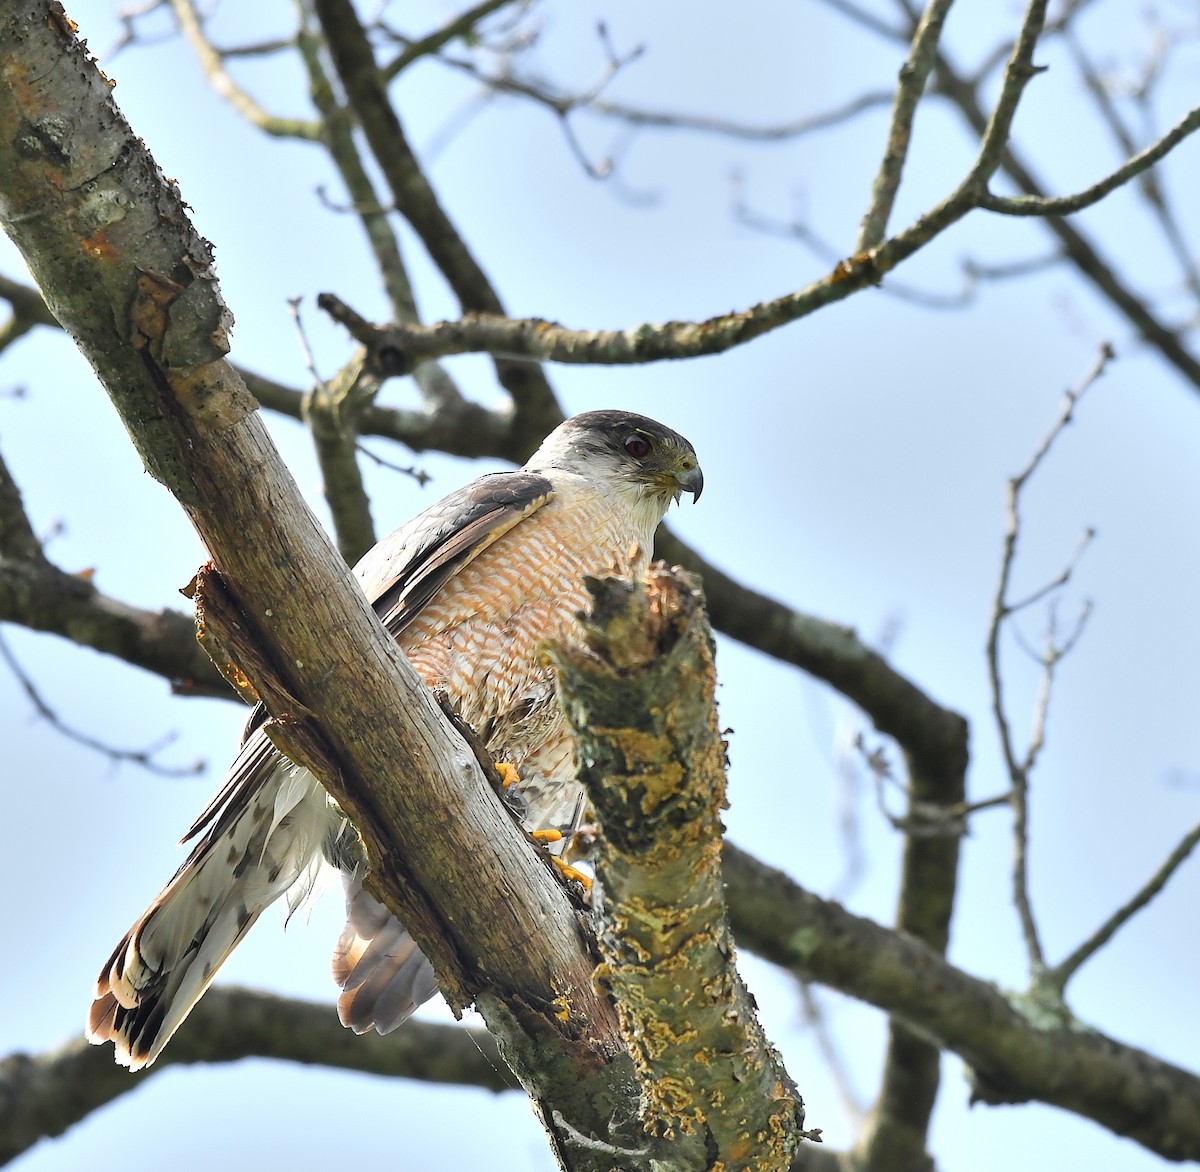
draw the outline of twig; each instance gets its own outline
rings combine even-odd
[[[1200,107],[1196,107],[1179,120],[1172,128],[1155,142],[1129,159],[1108,176],[1076,194],[1062,197],[1051,197],[1028,195],[1008,197],[986,192],[981,196],[978,206],[989,211],[1016,216],[1044,216],[1069,214],[1093,205],[1113,191],[1144,172],[1167,154],[1181,141],[1200,128]]]
[[[42,1139],[61,1134],[96,1109],[134,1091],[166,1070],[192,1064],[234,1062],[251,1056],[375,1075],[477,1087],[500,1093],[514,1086],[492,1037],[486,1031],[412,1020],[394,1034],[356,1036],[341,1026],[331,1006],[230,986],[218,986],[209,991],[156,1064],[133,1075],[114,1064],[110,1051],[89,1045],[80,1036],[48,1053],[32,1055],[17,1053],[0,1056],[0,1164],[6,1163]]]
[[[421,240],[438,269],[444,275],[464,311],[504,316],[505,309],[491,282],[439,202],[410,145],[394,108],[389,101],[369,40],[350,0],[314,0],[314,8],[342,87],[389,186],[393,200]],[[496,376],[512,400],[516,424],[529,423],[544,436],[562,417],[562,410],[544,373],[534,364],[496,359]]]
[[[774,219],[751,209],[744,199],[742,176],[737,172],[731,177],[732,193],[732,213],[735,221],[751,230],[796,241],[804,245],[823,262],[835,266],[841,258],[840,252],[805,222],[799,212],[788,222]],[[975,301],[976,294],[974,276],[965,264],[962,269],[967,278],[963,288],[957,292],[942,294],[919,289],[898,281],[887,281],[880,286],[881,292],[896,299],[938,310],[953,310],[967,307]]]
[[[904,164],[907,157],[915,112],[937,58],[937,48],[944,20],[953,0],[930,0],[914,32],[908,57],[901,70],[894,100],[886,147],[873,185],[871,201],[863,218],[854,248],[855,253],[866,251],[883,240],[899,187]]]
[[[1200,296],[1200,273],[1186,241],[1181,227],[1155,171],[1149,167],[1138,177],[1142,193],[1154,212],[1160,227],[1184,275],[1185,285],[1194,296]],[[1064,39],[1087,90],[1095,101],[1098,110],[1124,155],[1128,157],[1137,155],[1136,140],[1121,115],[1110,91],[1072,29],[1066,28]],[[1158,72],[1151,68],[1146,79],[1135,93],[1145,109],[1151,84],[1149,79]]]
[[[326,386],[325,382],[318,373],[314,357],[300,311],[300,306],[303,300],[302,296],[297,295],[286,299],[296,332],[298,341],[305,364],[313,381],[313,387],[322,389]]]
[[[839,905],[804,890],[782,872],[760,863],[726,842],[722,855],[731,919],[738,945],[809,978],[876,1006],[962,1056],[976,1077],[975,1101],[1013,1103],[1035,1099],[1073,1111],[1170,1159],[1200,1159],[1200,1077],[1067,1017],[1062,1021],[1032,1020],[992,982],[969,975],[909,935],[850,914]]]
[[[1036,708],[1031,742],[1024,756],[1019,759],[1005,705],[1000,663],[1000,634],[1013,613],[1067,582],[1090,538],[1086,537],[1062,573],[1047,587],[1015,605],[1008,598],[1020,531],[1020,495],[1074,415],[1078,402],[1104,371],[1115,355],[1110,345],[1104,343],[1093,366],[1075,389],[1068,389],[1060,413],[1024,468],[1008,481],[1007,520],[999,578],[993,604],[986,651],[993,712],[1011,785],[1010,799],[1014,822],[1013,895],[1034,980],[1039,978],[1045,967],[1044,955],[1029,896],[1028,881],[1028,777],[1044,743],[1046,714],[1054,669],[1064,650],[1054,644],[1052,624],[1050,644],[1042,661],[1044,669],[1041,692]]]
[[[1105,945],[1134,915],[1145,907],[1158,895],[1175,872],[1190,855],[1200,841],[1200,823],[1187,833],[1151,878],[1133,897],[1114,912],[1100,927],[1061,962],[1045,971],[1042,979],[1061,996],[1067,984],[1081,966]]]
[[[424,57],[437,54],[451,41],[474,34],[478,23],[514,0],[482,0],[438,29],[416,40],[411,40],[396,58],[388,65],[381,67],[382,76],[389,82],[412,63]],[[521,7],[527,4],[522,0]]]
[[[178,733],[170,732],[145,749],[135,750],[118,748],[77,730],[64,722],[43,698],[13,653],[5,638],[0,633],[0,655],[34,707],[38,715],[68,739],[108,757],[114,766],[124,763],[134,764],[156,775],[169,778],[194,776],[204,772],[207,763],[201,758],[186,766],[165,766],[153,759],[178,738]]]
[[[1043,586],[1019,601],[1007,603],[1007,615],[1013,615],[1040,601],[1051,593],[1067,584],[1078,565],[1085,551],[1097,534],[1095,529],[1090,527],[1085,530],[1075,551],[1059,575]]]
[[[426,470],[415,465],[404,466],[391,462],[376,454],[360,442],[356,442],[356,449],[378,466],[406,475],[415,480],[419,487],[423,487],[431,481],[432,477]]]
[[[164,35],[152,40],[140,35],[135,26],[138,19],[148,15],[158,9],[168,7],[170,0],[144,0],[143,4],[130,6],[118,11],[116,16],[123,30],[116,42],[99,56],[102,60],[109,61],[125,48],[134,44],[143,44],[162,43],[175,34]]]
[[[873,13],[848,0],[823,0],[826,6],[884,39],[893,42],[898,41],[907,42],[910,38],[910,32],[888,24]]]
[[[298,43],[300,55],[309,74],[310,92],[322,119],[322,139],[342,178],[369,243],[396,321],[416,323],[420,320],[415,294],[400,248],[399,241],[388,217],[396,208],[381,201],[361,157],[350,112],[336,100],[330,80],[321,60],[319,36],[312,27],[308,6],[301,5],[301,31]],[[462,395],[451,377],[437,363],[427,363],[413,371],[415,381],[426,404],[438,410],[462,404]],[[319,191],[327,206],[332,206]]]
[[[363,368],[361,354],[345,365],[333,379],[326,382],[318,374],[299,311],[300,297],[288,301],[313,384],[303,398],[302,419],[309,428],[322,474],[323,492],[330,510],[339,550],[348,564],[353,565],[375,544],[375,532],[369,500],[356,457],[358,417],[364,407],[372,401],[379,388],[378,380]]]
[[[0,298],[8,301],[11,308],[10,316],[0,326],[0,353],[39,324],[58,328],[58,323],[46,304],[39,290],[22,284],[0,274]]]
[[[439,54],[439,62],[476,80],[491,90],[526,98],[549,109],[558,116],[583,108],[596,115],[626,123],[632,127],[703,133],[747,141],[776,142],[795,138],[843,124],[869,110],[890,104],[894,98],[892,90],[868,91],[827,110],[774,124],[752,124],[719,117],[680,111],[643,108],[600,97],[591,91],[572,93],[554,87],[545,79],[508,73],[489,72],[475,60]]]
[[[193,50],[214,91],[228,102],[248,121],[266,134],[276,137],[318,141],[320,136],[320,127],[318,123],[301,119],[287,118],[271,114],[247,91],[235,83],[225,67],[222,54],[208,40],[204,32],[202,21],[191,0],[170,0],[172,10],[181,31]]]
[[[1178,330],[1164,322],[1141,295],[1133,290],[1119,276],[1113,265],[1101,255],[1096,246],[1069,220],[1061,216],[1047,215],[1043,222],[1061,243],[1064,256],[1133,326],[1141,337],[1196,390],[1200,390],[1200,360],[1186,347]],[[938,90],[957,106],[971,129],[982,136],[989,122],[979,99],[978,86],[960,74],[944,54],[939,56],[936,80]],[[1025,195],[1044,198],[1045,190],[1016,148],[1010,144],[1001,156],[1003,169]]]

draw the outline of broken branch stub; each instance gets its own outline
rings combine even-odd
[[[596,859],[596,923],[601,959],[596,981],[613,995],[642,1087],[642,1125],[653,1134],[691,1137],[726,1168],[788,1168],[802,1138],[817,1139],[820,1132],[805,1132],[803,1101],[754,1015],[754,1002],[736,970],[734,945],[727,920],[720,863],[725,784],[725,747],[716,721],[714,643],[697,578],[658,562],[638,580],[591,579],[592,611],[583,617],[585,645],[555,646],[548,653],[557,670],[560,699],[575,734],[580,781],[586,785],[600,830]]]

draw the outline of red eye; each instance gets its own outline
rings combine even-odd
[[[636,459],[642,459],[650,454],[651,448],[649,441],[639,434],[631,434],[624,441],[624,447],[627,454]]]

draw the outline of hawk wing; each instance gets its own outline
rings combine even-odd
[[[211,982],[214,974],[262,911],[286,892],[300,890],[296,902],[312,888],[323,854],[340,836],[345,824],[329,807],[323,790],[307,771],[293,765],[272,746],[262,729],[268,715],[260,703],[250,717],[239,752],[221,788],[182,840],[198,840],[175,876],[119,944],[99,976],[89,1020],[89,1041],[115,1040],[118,1060],[137,1069],[151,1062]],[[401,632],[446,583],[481,552],[553,498],[554,488],[546,477],[525,471],[488,474],[453,492],[383,540],[361,560],[354,573],[392,636]],[[338,955],[371,942],[348,929]],[[366,893],[359,894],[359,915],[369,912]],[[363,979],[369,966],[360,964],[356,981]]]
[[[552,499],[554,490],[548,478],[525,470],[487,474],[448,496],[394,532],[365,555],[354,569],[356,577],[389,632],[396,637],[446,582],[494,542]]]
[[[389,633],[395,638],[434,596],[439,588],[493,543],[553,498],[553,486],[545,476],[523,471],[489,473],[451,493],[404,524],[374,546],[355,566],[354,575]],[[185,844],[203,833],[203,843],[220,836],[240,811],[256,777],[278,764],[278,752],[260,743],[248,749],[252,734],[270,718],[261,702],[253,710],[243,731],[240,751],[223,784],[180,841]]]

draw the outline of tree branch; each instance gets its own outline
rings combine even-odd
[[[192,618],[170,610],[154,612],[139,609],[100,593],[89,576],[69,574],[48,561],[24,510],[20,492],[0,455],[0,620],[55,634],[106,653],[167,678],[179,690],[198,694],[231,696],[230,691],[196,641]]]
[[[225,66],[223,55],[211,43],[205,34],[202,20],[191,0],[170,0],[170,6],[181,31],[195,54],[213,90],[224,99],[244,118],[263,132],[274,137],[316,141],[320,134],[320,123],[294,118],[287,118],[271,114],[247,91],[235,83]]]
[[[993,713],[1010,782],[1010,802],[1013,812],[1013,898],[1020,922],[1033,980],[1040,982],[1046,964],[1029,893],[1028,874],[1028,791],[1030,774],[1043,742],[1045,707],[1057,652],[1052,645],[1046,658],[1042,700],[1033,738],[1023,757],[1016,750],[1005,703],[1000,658],[1000,634],[1014,612],[1042,595],[1041,591],[1015,605],[1008,597],[1021,527],[1020,502],[1023,489],[1045,459],[1058,437],[1071,421],[1080,398],[1098,380],[1115,354],[1107,343],[1101,349],[1096,362],[1076,389],[1068,389],[1061,411],[1024,468],[1007,483],[1007,514],[1002,556],[986,646],[986,655]],[[1066,583],[1076,557],[1055,582]]]
[[[1200,824],[1187,833],[1150,879],[1135,895],[1119,908],[1093,933],[1059,963],[1045,970],[1042,981],[1061,997],[1068,983],[1082,965],[1099,951],[1135,915],[1144,908],[1161,892],[1175,872],[1188,858],[1200,842]]]
[[[961,1056],[973,1071],[975,1100],[995,1105],[1036,1100],[1077,1113],[1169,1160],[1200,1160],[1200,1077],[1111,1038],[1065,1015],[1053,1021],[1028,1010],[1017,997],[1010,1000],[992,983],[966,974],[918,941],[857,916],[801,888],[787,877],[726,843],[723,859],[732,928],[740,945],[802,975],[881,1008]]]
[[[333,63],[351,106],[389,186],[396,208],[403,214],[450,285],[464,311],[504,316],[504,308],[493,286],[442,207],[418,163],[388,96],[369,41],[350,0],[313,0]],[[496,376],[512,398],[516,423],[530,427],[542,436],[561,419],[561,410],[543,371],[538,366],[501,357],[495,360]]]
[[[917,106],[924,92],[927,80],[937,58],[937,49],[945,17],[954,0],[930,0],[914,32],[908,57],[901,71],[895,92],[886,148],[873,187],[870,205],[862,220],[854,252],[862,252],[879,244],[883,239],[899,187],[908,150]]]
[[[979,206],[990,211],[1013,216],[1053,216],[1069,214],[1093,205],[1135,177],[1144,173],[1183,140],[1200,128],[1200,107],[1196,107],[1183,117],[1165,134],[1152,144],[1130,158],[1107,177],[1073,195],[1060,197],[1029,195],[1007,197],[988,193],[983,196]]]
[[[486,1031],[412,1021],[391,1036],[355,1036],[341,1026],[331,1006],[289,999],[251,990],[219,986],[209,991],[155,1064],[133,1075],[114,1064],[109,1053],[77,1038],[44,1055],[11,1054],[0,1061],[0,1164],[7,1163],[42,1139],[61,1135],[96,1109],[133,1091],[171,1066],[234,1061],[248,1057],[269,1058],[386,1076],[479,1087],[497,1092],[516,1087],[492,1038]]]
[[[1045,215],[1043,221],[1060,242],[1065,256],[1085,278],[1092,283],[1131,324],[1141,337],[1187,380],[1195,390],[1200,391],[1200,360],[1187,349],[1178,333],[1166,325],[1151,311],[1144,298],[1133,292],[1078,228],[1061,216]],[[969,126],[982,135],[988,122],[980,104],[976,85],[959,74],[944,54],[939,54],[936,78],[937,89],[957,106]],[[1010,143],[1002,157],[1002,169],[1026,195],[1040,199],[1049,198],[1029,167]]]
[[[588,582],[593,596],[582,645],[552,648],[560,699],[575,736],[580,772],[601,830],[596,861],[599,980],[614,996],[641,1085],[643,1123],[675,1130],[687,1138],[694,1167],[786,1169],[804,1138],[820,1139],[804,1129],[804,1104],[758,1022],[752,998],[737,972],[725,909],[720,861],[721,809],[726,805],[724,747],[717,725],[712,637],[695,580],[656,564],[635,582],[612,578]]]
[[[633,1075],[610,1008],[591,985],[592,961],[574,911],[541,857],[515,828],[467,749],[369,607],[302,500],[262,427],[252,399],[224,359],[227,312],[219,299],[208,249],[188,224],[180,199],[115,110],[110,88],[88,59],[60,5],[42,0],[0,17],[0,215],[55,311],[101,375],[148,468],[178,496],[221,568],[204,581],[205,620],[235,651],[253,650],[248,673],[278,718],[271,731],[293,758],[312,765],[361,832],[371,865],[368,883],[404,921],[435,966],[452,1006],[474,999],[545,1115],[557,1110],[583,1133],[601,1133],[610,1123],[605,1104],[628,1097]],[[571,1010],[560,1018],[551,1007],[569,989]],[[512,941],[538,941],[537,953]]]

